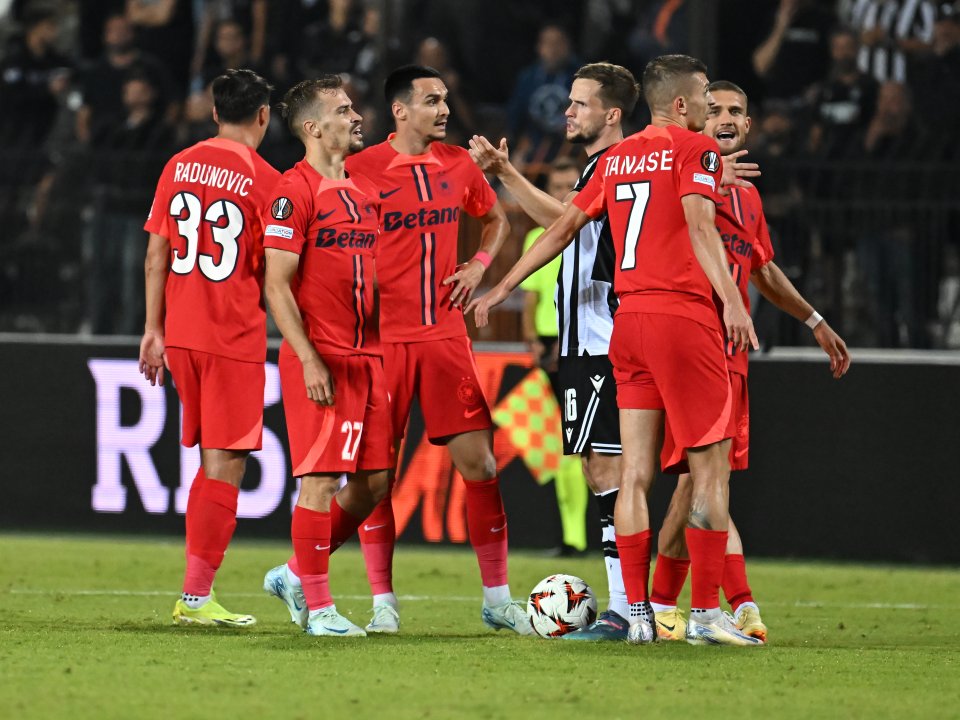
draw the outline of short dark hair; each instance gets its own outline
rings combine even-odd
[[[413,90],[413,82],[418,79],[425,78],[441,78],[440,73],[432,67],[410,64],[399,67],[388,75],[384,84],[384,96],[388,107],[396,100],[406,103],[410,101]]]
[[[652,111],[661,109],[686,90],[684,85],[688,82],[691,76],[698,73],[706,74],[707,68],[703,62],[690,56],[678,54],[660,56],[648,62],[644,70],[642,78],[642,87],[645,100]]]
[[[296,137],[301,137],[301,130],[300,126],[304,115],[314,107],[320,93],[324,91],[337,90],[343,86],[343,80],[341,76],[336,74],[323,74],[317,78],[303,81],[289,89],[284,96],[283,100],[278,106],[282,116],[287,122],[289,128]]]
[[[640,88],[631,72],[624,67],[606,62],[598,62],[582,66],[574,75],[574,79],[585,79],[597,81],[601,86],[598,97],[605,108],[614,107],[621,109],[624,118],[628,118],[633,112],[638,101]]]
[[[744,103],[744,110],[746,110],[749,101],[746,93],[740,86],[730,81],[722,80],[718,80],[710,83],[707,89],[711,92],[718,91],[724,91],[733,92],[742,96]]]
[[[214,104],[220,122],[230,124],[238,124],[251,121],[262,106],[269,105],[270,97],[273,87],[263,78],[250,69],[229,69],[213,80],[212,89]]]

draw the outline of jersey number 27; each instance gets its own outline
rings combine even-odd
[[[223,199],[214,201],[203,212],[199,198],[189,192],[179,192],[172,198],[169,210],[171,216],[176,218],[179,233],[186,242],[185,254],[181,255],[176,249],[170,270],[179,275],[189,275],[197,265],[204,276],[211,281],[220,282],[228,278],[236,267],[239,249],[237,239],[243,230],[244,222],[242,211],[234,203]],[[215,262],[214,256],[198,252],[200,221],[209,223],[212,238],[222,249],[220,263]]]

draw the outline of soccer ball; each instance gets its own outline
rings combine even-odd
[[[527,611],[532,627],[539,636],[546,638],[556,638],[584,627],[592,623],[597,615],[597,603],[592,588],[583,580],[574,576],[562,574],[555,574],[544,579],[536,585],[530,594],[527,606]]]

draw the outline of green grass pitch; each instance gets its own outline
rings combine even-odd
[[[753,649],[694,647],[670,642],[638,648],[619,643],[587,644],[540,640],[487,631],[480,622],[479,576],[470,550],[398,548],[394,581],[402,598],[402,635],[351,639],[309,638],[290,624],[284,607],[260,591],[264,571],[287,558],[287,544],[235,541],[218,576],[218,596],[229,609],[256,614],[259,624],[246,632],[172,627],[170,615],[182,573],[182,543],[175,540],[0,534],[0,718],[218,718],[346,718],[487,718],[744,718],[923,718],[960,716],[960,574],[957,570],[766,561],[749,563],[751,583],[772,635],[770,646]],[[607,589],[601,558],[547,559],[528,552],[511,556],[511,585],[518,598],[553,571],[583,576],[602,597]],[[361,625],[367,622],[369,603],[360,552],[350,544],[332,559],[332,586],[340,608]]]

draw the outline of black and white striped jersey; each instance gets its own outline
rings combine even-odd
[[[613,327],[613,315],[619,303],[613,289],[615,253],[607,215],[603,214],[585,225],[563,252],[555,297],[558,319],[560,356],[607,355]],[[580,191],[591,178],[599,159],[609,147],[590,156],[574,190]]]

